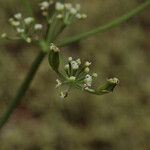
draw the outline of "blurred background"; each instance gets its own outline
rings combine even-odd
[[[118,27],[109,31],[105,32],[71,45],[62,49],[63,53],[66,57],[71,56],[92,61],[94,65],[93,69],[99,74],[97,81],[100,83],[109,77],[119,77],[120,83],[113,93],[99,97],[78,91],[72,91],[69,97],[65,100],[60,99],[55,88],[55,82],[56,76],[49,66],[46,58],[42,64],[35,77],[30,88],[26,94],[21,104],[16,110],[7,124],[0,133],[0,150],[150,150],[150,71],[149,67],[150,63],[150,12],[147,8],[144,12]],[[31,44],[22,43],[15,41],[0,40],[0,116],[4,111],[14,96],[21,82],[24,78],[39,50]],[[124,14],[144,2],[144,0],[91,0],[85,0],[81,1],[74,0],[73,2],[78,2],[82,4],[83,10],[88,16],[87,20],[79,22],[65,30],[61,38],[74,35],[81,32],[85,31],[106,23]],[[0,0],[0,33],[6,32],[12,35],[13,31],[7,20],[15,13],[20,12],[27,16],[26,11],[19,0]],[[38,6],[39,0],[33,0],[30,2],[37,19],[42,22]]]

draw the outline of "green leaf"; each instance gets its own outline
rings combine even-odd
[[[51,44],[51,46],[48,58],[49,62],[50,65],[55,72],[58,72],[60,62],[59,55],[59,50],[55,45]]]
[[[100,87],[95,91],[95,94],[101,95],[106,94],[112,92],[113,92],[114,89],[119,82],[120,81],[116,78],[110,78],[112,79],[108,79],[106,83]]]

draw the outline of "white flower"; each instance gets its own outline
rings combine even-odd
[[[50,2],[44,1],[39,4],[42,11],[43,10],[48,9],[50,4],[48,3]]]
[[[75,61],[71,61],[71,66],[73,70],[77,70],[79,67],[78,63]]]
[[[60,97],[60,98],[64,99],[65,98],[68,96],[68,92],[62,92],[61,90]]]
[[[92,76],[91,76],[88,74],[87,74],[84,80],[84,81],[86,84],[86,85],[90,87],[92,83]]]
[[[63,17],[63,15],[61,14],[59,14],[56,16],[58,19],[62,19]]]
[[[70,11],[71,14],[75,15],[77,12],[78,11],[74,8],[71,8]]]
[[[70,10],[72,8],[72,4],[70,3],[65,3],[64,5],[66,9]]]
[[[118,78],[111,78],[107,80],[109,82],[114,84],[118,84],[119,82]]]
[[[80,65],[81,65],[81,61],[82,60],[78,59],[75,61]]]
[[[34,29],[37,30],[41,30],[43,27],[43,25],[41,24],[35,24]]]
[[[61,11],[64,10],[65,7],[64,4],[60,3],[61,2],[56,2],[55,8],[57,11]]]
[[[50,49],[51,50],[53,50],[55,52],[60,52],[59,48],[57,47],[52,43],[51,42]]]
[[[18,13],[14,15],[15,18],[19,20],[22,18],[22,14],[20,13]]]
[[[70,81],[75,81],[76,79],[76,77],[72,76],[70,77],[69,78]]]
[[[77,19],[82,19],[82,15],[79,13],[77,13],[76,16]]]
[[[71,57],[69,57],[68,60],[70,62],[74,59]]]
[[[64,99],[65,97],[65,95],[62,91],[60,94],[60,98]]]
[[[89,67],[86,67],[84,71],[87,73],[90,71]]]
[[[23,33],[25,30],[21,28],[17,28],[17,32],[19,33]]]
[[[31,43],[31,38],[29,37],[27,37],[26,40],[28,43]]]
[[[10,18],[9,20],[11,25],[16,27],[20,25],[20,22],[18,21],[13,20],[13,18]]]
[[[86,14],[82,14],[82,19],[86,19],[87,17],[87,15]]]
[[[30,25],[34,20],[34,18],[32,17],[28,17],[24,19],[25,24]]]
[[[62,85],[61,81],[57,79],[56,82],[57,82],[56,87],[57,88],[61,86]]]
[[[97,73],[93,73],[92,76],[96,78],[98,76]]]
[[[85,66],[88,67],[91,65],[91,62],[87,62],[89,61],[85,62]]]
[[[2,33],[1,36],[3,38],[7,37],[7,34],[6,33]]]
[[[67,64],[66,66],[65,64],[65,69],[68,70],[69,68],[69,64]]]

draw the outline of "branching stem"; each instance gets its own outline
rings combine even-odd
[[[17,107],[20,103],[22,99],[29,87],[34,77],[35,76],[38,69],[43,60],[46,55],[47,54],[43,51],[40,51],[33,63],[26,77],[22,83],[14,98],[9,105],[7,109],[2,116],[0,120],[0,129],[3,127],[10,117],[13,112]],[[90,31],[78,35],[70,38],[68,38],[62,42],[59,46],[62,47],[72,43],[83,39],[88,37],[93,36],[98,33],[103,32],[118,26],[123,23],[125,22],[142,11],[147,7],[150,5],[150,0],[148,0],[145,3],[141,4],[141,5],[130,12],[115,20],[110,23],[106,24],[107,25],[102,26]],[[26,9],[31,13],[32,13],[32,10],[30,6],[26,0],[20,0],[26,5]]]

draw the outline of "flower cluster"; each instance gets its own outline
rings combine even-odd
[[[81,5],[77,4],[73,6],[71,3],[67,3],[55,2],[51,0],[47,1],[44,1],[40,3],[39,2],[40,9],[42,12],[43,16],[47,17],[46,18],[47,24],[46,29],[47,27],[46,33],[42,32],[43,26],[42,24],[36,23],[35,18],[31,17],[23,18],[21,13],[19,13],[15,14],[12,18],[9,19],[9,22],[15,30],[16,32],[16,36],[14,37],[10,37],[5,33],[2,34],[1,37],[4,38],[16,40],[22,39],[29,43],[32,41],[38,41],[46,37],[49,42],[49,40],[51,41],[55,39],[65,28],[66,26],[71,24],[75,22],[75,21],[79,19],[83,19],[87,17],[86,14],[81,14],[80,11],[80,6]]]
[[[64,84],[69,84],[71,88],[71,86],[73,86],[82,88],[82,90],[86,90],[92,87],[93,79],[97,77],[97,73],[92,73],[94,74],[90,75],[90,71],[89,66],[90,68],[91,63],[87,61],[83,65],[80,59],[75,60],[74,61],[72,57],[69,57],[67,63],[68,64],[65,64],[64,68],[65,72],[65,76],[64,74],[66,80],[64,82],[60,81],[57,78],[57,83],[56,87],[58,88],[60,86]],[[65,94],[62,94],[64,92],[61,92],[61,96],[63,98],[67,97],[66,96],[66,92],[65,90]]]
[[[66,3],[56,2],[54,3],[53,1],[47,2],[49,1],[44,1],[39,4],[42,11],[43,16],[47,17],[50,21],[49,22],[53,21],[52,20],[51,18],[51,14],[50,10],[54,9],[55,11],[54,16],[57,20],[58,19],[62,20],[65,25],[68,25],[75,22],[75,21],[79,19],[83,19],[87,18],[87,15],[85,14],[81,14],[80,11],[81,7],[80,4],[76,4],[74,7],[71,3]],[[50,19],[49,17],[50,15]]]
[[[75,60],[71,57],[70,56],[64,66],[62,71],[60,71],[59,66],[59,56],[60,50],[53,44],[51,44],[50,49],[49,58],[49,62],[53,70],[57,73],[60,78],[56,80],[57,83],[56,88],[63,86],[67,86],[67,90],[61,91],[61,98],[65,98],[68,96],[70,89],[74,87],[82,90],[93,94],[100,95],[108,93],[113,91],[114,87],[119,83],[119,80],[116,78],[107,79],[107,82],[103,85],[96,89],[94,89],[93,84],[94,79],[98,76],[97,73],[90,73],[90,67],[92,64],[92,63],[88,61],[84,62],[81,62],[81,58],[80,60],[79,58]]]
[[[18,13],[14,15],[12,19],[11,17],[9,20],[9,22],[11,25],[15,30],[17,34],[16,37],[18,39],[22,39],[29,43],[33,40],[38,40],[39,36],[38,38],[39,33],[40,35],[39,31],[42,30],[43,26],[42,24],[35,23],[35,19],[32,17],[23,18],[21,13]],[[1,37],[6,38],[7,38],[7,34],[5,33],[4,32],[1,36]]]

